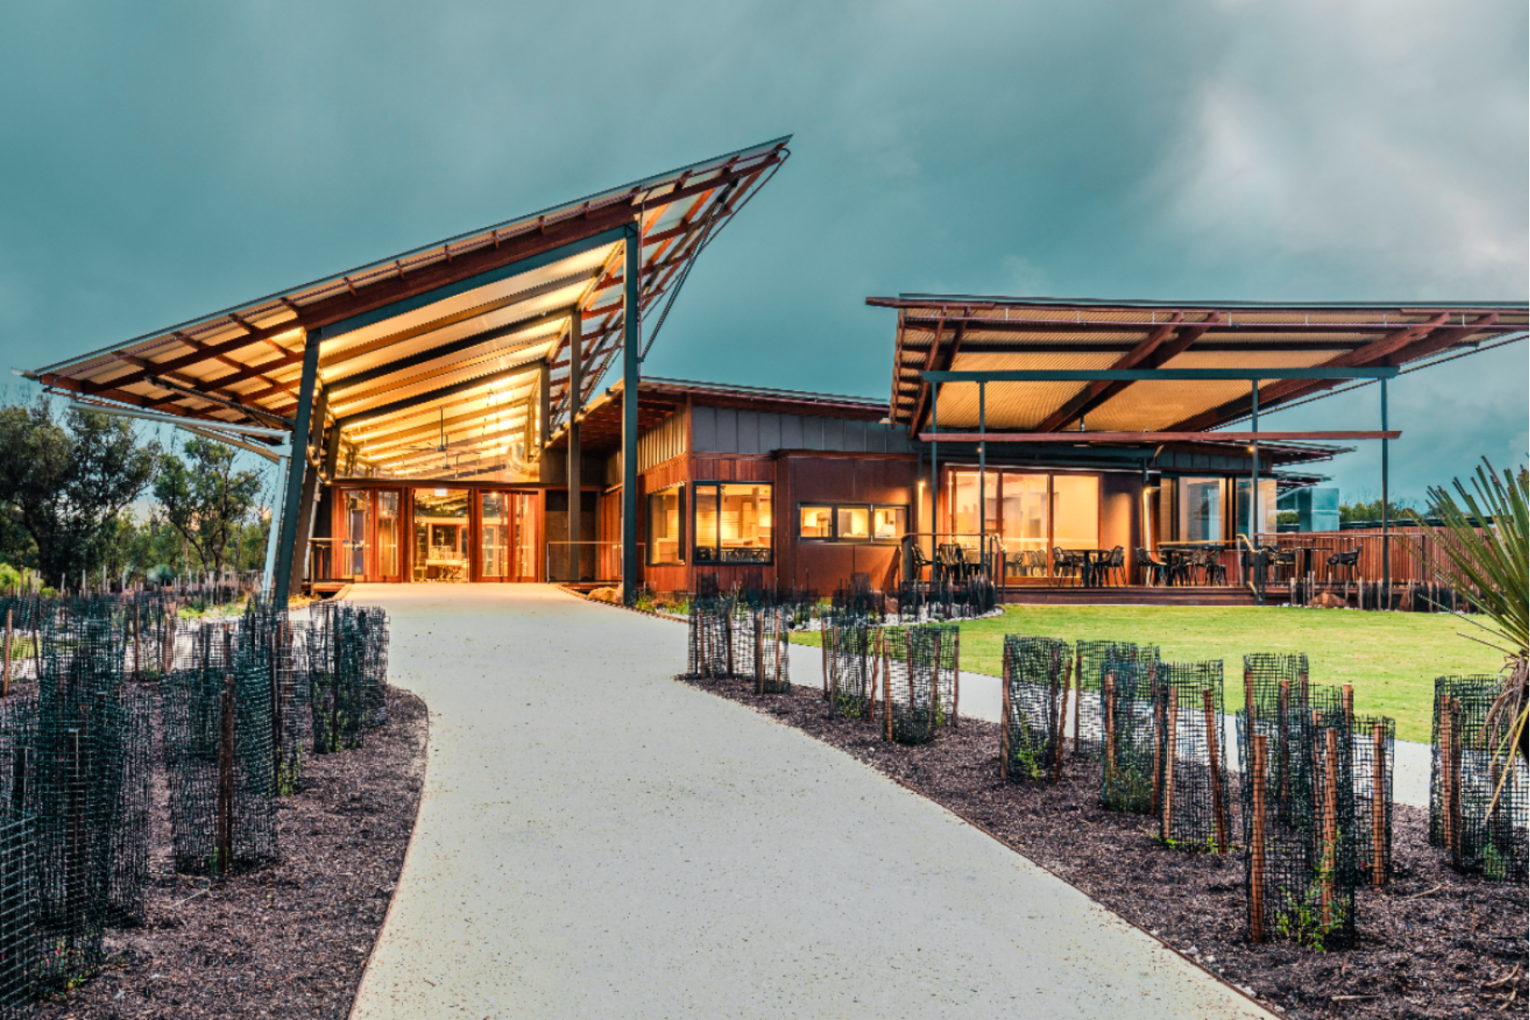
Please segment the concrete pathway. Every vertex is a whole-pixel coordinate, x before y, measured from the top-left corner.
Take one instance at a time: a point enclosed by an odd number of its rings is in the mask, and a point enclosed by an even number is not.
[[[429,758],[420,816],[392,907],[352,1014],[365,1020],[461,1018],[1028,1017],[1231,1018],[1269,1015],[1068,886],[939,808],[832,749],[750,710],[668,679],[683,667],[684,627],[587,603],[545,586],[358,586],[353,601],[386,606],[392,616],[391,680],[423,697],[431,710]]]

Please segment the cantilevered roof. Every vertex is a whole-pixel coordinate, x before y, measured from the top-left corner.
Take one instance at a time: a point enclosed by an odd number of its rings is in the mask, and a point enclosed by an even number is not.
[[[1527,303],[1384,304],[1110,301],[906,294],[893,298],[867,298],[869,305],[898,309],[897,336],[891,400],[891,419],[916,434],[931,425],[931,392],[923,371],[1313,368],[1385,368],[1442,355],[1527,330]],[[986,426],[994,431],[1051,433],[1081,429],[1108,432],[1197,432],[1217,428],[1249,415],[1251,384],[1237,380],[1155,381],[1017,381],[987,383]],[[978,386],[949,382],[940,388],[939,423],[941,430],[978,428]],[[1343,379],[1263,380],[1259,387],[1259,408],[1265,411],[1343,384]]]
[[[25,373],[48,388],[88,402],[145,410],[217,424],[291,425],[296,411],[305,347],[316,330],[321,338],[318,377],[326,422],[338,426],[344,474],[364,470],[406,478],[505,467],[541,438],[532,433],[541,367],[548,364],[554,423],[567,417],[570,326],[577,308],[582,329],[582,391],[588,396],[623,345],[624,228],[636,222],[642,231],[641,308],[661,320],[695,258],[789,156],[785,137],[400,254]]]

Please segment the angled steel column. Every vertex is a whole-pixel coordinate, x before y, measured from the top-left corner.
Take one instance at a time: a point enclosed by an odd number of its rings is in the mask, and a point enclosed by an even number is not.
[[[938,579],[939,567],[938,558],[939,486],[938,457],[938,439],[931,441],[931,492],[932,508],[931,523],[932,545],[931,551],[932,569],[931,578],[932,582]],[[932,432],[938,435],[938,402],[940,387],[939,382],[932,382],[931,387]]]
[[[276,575],[279,541],[284,513],[289,455],[278,455],[276,462],[276,480],[277,486],[271,509],[271,519],[269,528],[261,590],[269,596],[272,592],[272,585]]]
[[[641,274],[641,225],[636,223],[629,226],[625,241],[624,326],[623,355],[622,500],[621,528],[622,532],[621,567],[623,603],[631,605],[635,597],[638,571],[637,537],[638,433],[638,399],[640,368],[641,318],[639,286]]]
[[[300,591],[302,582],[307,570],[316,505],[318,499],[319,471],[310,462],[310,447],[317,447],[324,438],[325,420],[327,413],[328,393],[327,389],[320,392],[314,402],[308,430],[309,442],[301,446],[294,445],[294,461],[301,457],[305,469],[301,489],[301,498],[289,591]]]
[[[979,523],[979,562],[983,564],[986,553],[986,383],[978,382],[979,392],[979,505],[978,509]]]
[[[547,444],[551,428],[550,367],[550,362],[545,359],[540,362],[538,374],[537,419],[536,438],[539,462]]]
[[[1268,565],[1263,562],[1257,541],[1259,455],[1258,446],[1259,382],[1256,378],[1251,384],[1251,430],[1256,437],[1252,445],[1252,461],[1249,524],[1249,562],[1258,575],[1258,586],[1257,602],[1262,605],[1264,601],[1265,582]]]
[[[284,507],[281,514],[276,566],[271,594],[274,604],[285,607],[289,600],[303,484],[307,466],[306,455],[322,334],[321,328],[308,331],[305,336],[303,363],[287,476],[284,488]]]
[[[582,311],[576,306],[570,312],[569,375],[567,478],[568,498],[568,550],[569,580],[576,581],[582,580],[582,559],[580,548],[582,537],[582,505],[580,429],[578,416],[582,406]]]

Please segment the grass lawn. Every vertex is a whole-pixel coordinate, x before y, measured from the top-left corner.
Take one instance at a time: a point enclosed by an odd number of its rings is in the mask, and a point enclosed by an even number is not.
[[[1253,652],[1307,653],[1312,683],[1354,684],[1356,712],[1394,716],[1399,739],[1429,742],[1434,678],[1449,673],[1497,673],[1502,657],[1488,647],[1460,636],[1477,628],[1451,615],[1276,608],[1007,606],[1005,616],[961,623],[963,669],[999,676],[1003,637],[1009,633],[1070,639],[1107,639],[1159,645],[1163,659],[1174,661],[1224,660],[1226,710],[1232,712],[1243,704],[1242,655]],[[802,635],[807,643],[818,644],[817,634]]]

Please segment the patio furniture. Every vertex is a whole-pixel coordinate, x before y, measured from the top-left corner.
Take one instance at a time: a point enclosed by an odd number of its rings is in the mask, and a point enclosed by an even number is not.
[[[924,569],[933,563],[924,553],[921,546],[916,542],[911,545],[911,580],[920,580]]]
[[[1167,565],[1153,558],[1149,550],[1138,546],[1134,551],[1135,564],[1142,576],[1146,584],[1167,585]]]
[[[1328,574],[1328,581],[1332,580],[1335,570],[1342,570],[1347,571],[1346,582],[1354,580],[1354,575],[1357,567],[1360,551],[1358,547],[1345,552],[1332,554],[1327,558]]]
[[[963,579],[965,564],[961,546],[955,543],[942,543],[937,546],[936,553],[937,581],[948,579],[955,580]]]
[[[1126,584],[1125,569],[1124,547],[1117,545],[1110,550],[1105,565],[1107,573],[1107,582],[1122,585]]]
[[[1194,552],[1192,569],[1200,572],[1203,578],[1202,583],[1208,585],[1221,585],[1226,583],[1226,568],[1221,564],[1218,550],[1202,549]]]
[[[1298,555],[1297,550],[1274,547],[1267,550],[1270,569],[1274,576],[1271,581],[1276,584],[1287,583],[1297,574],[1297,565]]]
[[[1054,547],[1053,554],[1053,568],[1054,576],[1061,578],[1072,578],[1077,584],[1080,579],[1082,561],[1074,557],[1070,551],[1064,550],[1060,547]]]

